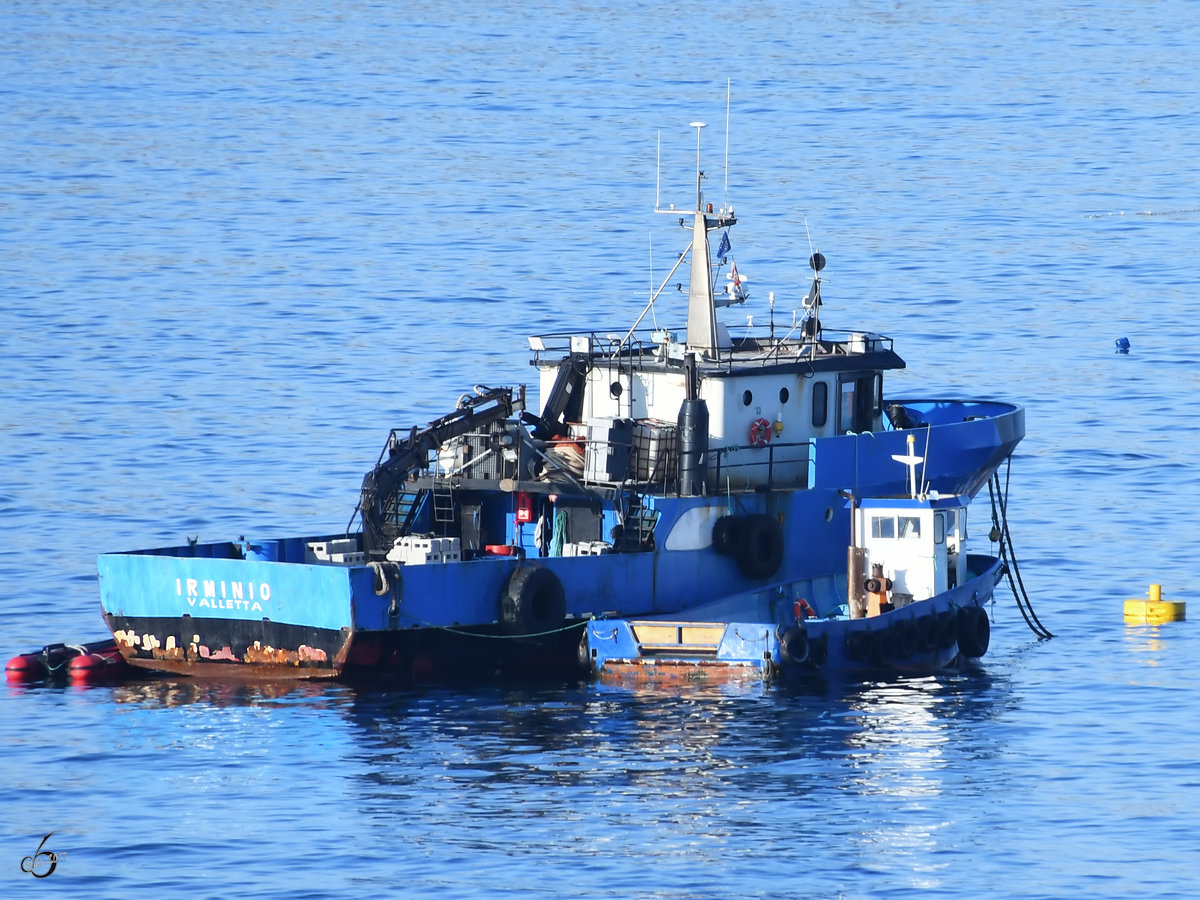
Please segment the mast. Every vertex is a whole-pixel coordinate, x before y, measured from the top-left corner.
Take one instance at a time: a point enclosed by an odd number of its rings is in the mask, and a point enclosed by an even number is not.
[[[704,212],[698,208],[694,215],[694,220],[691,253],[691,267],[686,341],[688,350],[715,358],[717,346],[717,333],[715,307],[712,291],[711,265],[707,235],[708,220]]]
[[[712,204],[704,205],[702,190],[703,172],[700,168],[700,131],[706,123],[694,122],[689,125],[697,129],[696,205],[694,215],[691,249],[691,265],[686,343],[689,350],[709,358],[716,358],[719,350],[716,311],[713,292],[710,249],[707,235],[709,230],[728,226],[737,222],[732,213],[723,209],[714,219],[708,216],[713,213]]]
[[[713,292],[711,256],[707,234],[710,230],[728,227],[737,222],[732,210],[723,209],[714,214],[712,203],[704,204],[702,189],[704,174],[700,167],[700,131],[706,124],[701,122],[692,122],[689,126],[697,129],[696,176],[696,200],[693,214],[686,344],[688,351],[693,352],[700,358],[716,359],[719,354],[718,332],[715,301]],[[659,208],[656,202],[656,212],[677,214],[673,204],[666,210]],[[682,226],[686,219],[679,218]],[[679,262],[684,261],[681,254]]]

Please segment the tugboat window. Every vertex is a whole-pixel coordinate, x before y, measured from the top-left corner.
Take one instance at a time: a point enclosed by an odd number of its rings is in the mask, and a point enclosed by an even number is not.
[[[622,386],[619,381],[615,381],[610,384],[610,396],[614,399],[619,398],[622,393]]]
[[[891,539],[895,537],[895,519],[890,516],[876,516],[871,519],[872,538],[884,538]]]
[[[742,396],[742,401],[744,406],[750,406],[752,402],[753,398],[752,392],[749,390],[745,390]]]
[[[850,376],[839,379],[839,402],[837,428],[839,434],[848,432],[861,433],[871,431],[877,407],[876,392],[878,386],[874,382],[874,376]]]
[[[902,539],[920,537],[920,520],[918,517],[906,516],[899,517],[899,534]]]
[[[815,382],[813,386],[812,399],[812,423],[814,427],[822,427],[826,425],[828,413],[828,385],[824,382]]]
[[[784,387],[780,389],[779,396],[780,403],[786,403],[788,400],[790,395],[788,389]]]

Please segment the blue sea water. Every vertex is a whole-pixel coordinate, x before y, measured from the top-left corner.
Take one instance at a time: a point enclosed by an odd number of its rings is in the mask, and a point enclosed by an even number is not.
[[[1072,3],[853,0],[844,4],[727,2],[690,9],[650,4],[418,2],[407,3],[181,0],[151,4],[17,0],[0,7],[0,643],[6,657],[54,641],[101,637],[95,554],[180,541],[339,530],[389,430],[441,414],[471,384],[530,382],[525,335],[576,326],[627,328],[679,248],[653,210],[660,133],[663,201],[689,202],[699,118],[709,193],[737,206],[734,252],[761,323],[769,290],[787,310],[803,295],[811,247],[826,254],[826,323],[891,334],[910,367],[889,381],[892,396],[988,396],[1026,403],[1028,436],[1014,458],[1009,516],[1025,586],[1054,639],[1039,643],[1002,596],[983,673],[859,684],[634,691],[592,684],[430,686],[400,691],[338,685],[225,685],[172,680],[92,688],[0,686],[0,893],[7,897],[70,895],[561,897],[1194,897],[1200,890],[1200,736],[1194,623],[1125,627],[1121,603],[1160,583],[1167,598],[1194,602],[1200,483],[1194,460],[1200,366],[1194,257],[1200,220],[1199,9],[1192,1]],[[43,880],[20,871],[46,834],[59,865]]]

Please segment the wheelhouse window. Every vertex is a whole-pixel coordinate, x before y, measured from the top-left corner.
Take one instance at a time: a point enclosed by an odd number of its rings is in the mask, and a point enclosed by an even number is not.
[[[812,397],[812,425],[819,428],[826,425],[828,417],[828,384],[822,381],[818,381],[813,384]]]
[[[882,408],[882,376],[878,373],[847,376],[839,379],[838,386],[839,396],[837,432],[841,434],[848,432],[861,433],[871,431]]]
[[[921,535],[921,519],[917,516],[874,515],[870,518],[871,538],[911,540],[919,539]]]

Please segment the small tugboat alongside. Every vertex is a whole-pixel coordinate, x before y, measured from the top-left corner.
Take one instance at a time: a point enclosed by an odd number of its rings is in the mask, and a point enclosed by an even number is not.
[[[934,669],[986,644],[985,626],[975,617],[979,647],[972,646],[967,614],[989,598],[999,567],[958,550],[965,506],[992,478],[1024,436],[1024,410],[1015,404],[985,399],[896,399],[885,394],[884,375],[906,366],[888,337],[866,330],[837,331],[824,321],[821,253],[810,254],[811,285],[783,324],[774,315],[789,305],[771,293],[763,327],[722,323],[717,310],[749,302],[730,246],[735,210],[704,200],[698,133],[695,202],[655,210],[678,220],[688,234],[686,248],[634,324],[616,329],[591,322],[570,333],[536,335],[528,339],[539,399],[523,386],[474,386],[447,414],[423,426],[390,429],[378,462],[365,476],[350,531],[283,538],[253,534],[226,541],[103,554],[98,561],[102,613],[127,664],[178,674],[265,678],[333,678],[385,672],[420,677],[482,672],[542,676],[576,675],[614,656],[603,633],[639,634],[641,620],[691,621],[720,605],[749,610],[744,598],[758,594],[773,667],[801,654],[782,626],[799,595],[816,613],[790,616],[802,625],[809,658],[841,667],[876,659]],[[855,603],[859,577],[846,562],[855,547],[873,561],[885,538],[871,532],[876,499],[907,495],[888,509],[893,521],[919,521],[924,550],[932,533],[943,535],[935,581],[887,558],[877,617],[835,612]],[[664,290],[687,262],[686,318],[678,327],[640,328],[652,306],[663,320]],[[920,490],[912,494],[894,457],[914,454],[922,455]],[[681,624],[679,643],[694,636]]]
[[[924,459],[911,453],[901,459],[910,467],[911,495],[907,498],[849,499],[853,524],[847,559],[846,595],[829,595],[813,580],[782,582],[722,600],[667,619],[599,620],[589,623],[585,636],[585,656],[595,676],[613,681],[726,680],[748,676],[767,679],[793,677],[814,671],[841,675],[888,671],[928,674],[947,670],[984,656],[991,640],[987,607],[1006,567],[1001,558],[966,553],[968,499],[961,496],[941,497],[917,488],[916,468]]]

